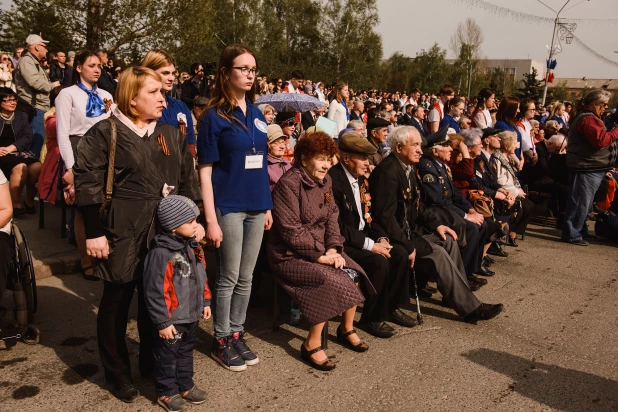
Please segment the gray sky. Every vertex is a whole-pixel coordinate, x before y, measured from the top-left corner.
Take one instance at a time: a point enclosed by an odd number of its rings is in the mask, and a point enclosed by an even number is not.
[[[543,62],[549,56],[547,47],[551,42],[553,24],[526,23],[517,21],[510,17],[497,15],[469,6],[467,1],[447,0],[377,0],[380,21],[378,32],[382,35],[384,55],[388,59],[396,50],[413,58],[420,49],[429,49],[435,41],[444,49],[448,50],[448,58],[456,57],[448,48],[448,43],[459,22],[471,16],[481,26],[485,38],[481,52],[489,59],[532,59]],[[556,77],[618,78],[618,67],[600,61],[575,44],[567,45],[563,43],[563,51],[555,57],[558,63],[555,72]],[[580,23],[574,33],[579,39],[591,48],[608,59],[618,62],[618,31],[618,25],[605,25],[590,23]],[[611,18],[618,19],[618,0],[588,0],[563,13],[560,17],[584,19],[602,19]],[[490,3],[517,11],[544,17],[556,17],[552,12],[536,0],[484,0]],[[567,0],[543,0],[543,2],[555,10],[559,10]],[[571,0],[567,8],[578,3],[583,0]]]

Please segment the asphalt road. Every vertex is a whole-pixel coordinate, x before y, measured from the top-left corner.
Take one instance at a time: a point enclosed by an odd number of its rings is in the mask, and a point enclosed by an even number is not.
[[[618,410],[618,300],[618,258],[616,246],[597,241],[587,248],[558,243],[556,230],[533,225],[519,248],[507,248],[512,255],[493,266],[498,274],[477,293],[481,300],[490,303],[503,302],[506,309],[497,319],[474,326],[463,322],[453,312],[438,305],[440,297],[422,303],[425,324],[408,330],[397,326],[398,335],[388,340],[381,340],[360,332],[370,346],[368,353],[356,354],[337,344],[334,338],[338,322],[330,322],[329,354],[339,363],[334,372],[316,372],[299,360],[299,348],[306,331],[284,324],[280,332],[271,332],[272,311],[268,309],[250,309],[246,325],[250,337],[247,342],[259,355],[261,362],[242,373],[227,372],[208,356],[212,338],[212,321],[202,321],[195,358],[195,381],[209,392],[209,400],[201,406],[191,406],[187,410],[336,411],[460,411],[559,410],[573,412]],[[86,282],[78,274],[45,278],[39,282],[40,307],[36,322],[42,331],[41,343],[35,347],[21,343],[0,352],[0,411],[143,411],[158,410],[152,383],[133,375],[142,395],[134,404],[126,405],[118,401],[106,390],[96,344],[95,319],[102,286],[100,282]],[[137,337],[134,315],[129,325],[129,347],[136,361]],[[5,306],[11,297],[5,296]]]

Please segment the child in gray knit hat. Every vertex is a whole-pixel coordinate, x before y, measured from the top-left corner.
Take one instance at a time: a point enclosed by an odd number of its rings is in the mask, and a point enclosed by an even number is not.
[[[153,345],[154,368],[152,373],[158,397],[157,402],[168,411],[181,411],[187,403],[200,404],[206,400],[206,392],[198,388],[193,381],[193,354],[198,328],[199,319],[209,319],[211,315],[210,301],[211,297],[206,275],[204,253],[195,238],[198,227],[196,220],[200,213],[196,204],[185,196],[169,195],[160,201],[157,210],[157,217],[163,232],[155,237],[146,258],[143,278],[146,306],[151,319],[158,329],[158,334]]]

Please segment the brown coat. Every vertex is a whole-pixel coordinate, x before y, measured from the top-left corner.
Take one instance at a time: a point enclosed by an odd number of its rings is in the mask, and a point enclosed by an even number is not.
[[[338,210],[333,198],[330,176],[326,176],[320,184],[310,178],[302,168],[294,167],[282,176],[273,192],[273,215],[274,225],[269,236],[267,252],[270,265],[278,281],[290,296],[297,302],[304,317],[313,325],[325,321],[364,301],[363,294],[344,271],[316,262],[328,249],[333,248],[343,255],[346,261],[346,266],[359,272],[363,281],[371,294],[376,292],[363,270],[351,259],[343,253],[344,238],[340,234],[338,222]]]

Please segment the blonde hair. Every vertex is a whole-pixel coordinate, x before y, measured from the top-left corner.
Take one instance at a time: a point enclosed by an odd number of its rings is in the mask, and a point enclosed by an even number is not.
[[[161,78],[159,74],[150,68],[138,66],[127,68],[119,77],[116,93],[116,101],[118,109],[126,116],[133,120],[137,119],[139,115],[135,108],[131,105],[131,101],[138,95],[144,84],[145,80],[149,77],[161,83]]]
[[[500,146],[502,152],[507,152],[511,147],[516,146],[517,142],[517,135],[515,132],[511,131],[504,131],[499,133],[499,137],[501,141]]]
[[[141,63],[141,66],[144,67],[149,68],[156,71],[164,67],[172,65],[176,66],[175,61],[172,56],[162,50],[154,49],[148,52]]]
[[[334,89],[334,99],[339,103],[341,103],[344,99],[341,93],[341,92],[344,88],[348,86],[348,84],[342,81],[339,81],[335,84]]]
[[[265,115],[266,115],[267,112],[272,112],[274,115],[276,112],[273,106],[269,105],[270,104],[265,104],[261,109],[262,114]]]

